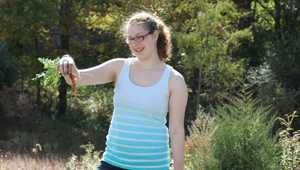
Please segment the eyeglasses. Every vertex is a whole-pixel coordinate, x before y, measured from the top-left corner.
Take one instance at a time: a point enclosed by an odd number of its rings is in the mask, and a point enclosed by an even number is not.
[[[153,31],[151,31],[146,34],[139,36],[137,36],[133,38],[126,38],[125,41],[127,44],[132,44],[133,40],[137,41],[135,42],[140,42],[144,40],[147,35],[148,37],[148,35],[153,33]]]

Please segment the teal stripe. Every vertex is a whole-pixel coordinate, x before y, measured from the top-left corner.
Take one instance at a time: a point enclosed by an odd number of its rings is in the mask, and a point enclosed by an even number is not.
[[[125,164],[121,163],[118,161],[113,160],[109,158],[105,159],[106,158],[102,159],[112,165],[122,168],[126,169],[137,170],[149,169],[162,170],[170,169],[170,168],[169,164],[158,165],[151,163],[153,164],[145,165],[137,165]]]
[[[113,125],[110,127],[120,129],[128,131],[132,130],[132,128],[135,128],[136,133],[137,132],[154,133],[162,133],[168,135],[168,131],[167,127],[145,127],[144,124],[140,125],[141,126],[126,124],[128,123],[124,124],[120,123],[122,122],[115,121]]]
[[[119,147],[115,145],[109,145],[107,149],[111,151],[107,153],[109,153],[117,155],[123,158],[135,160],[147,160],[155,162],[154,160],[160,160],[165,158],[169,156],[169,152],[168,148],[160,149],[152,149],[152,151],[148,150],[146,153],[147,150],[145,149],[141,149],[139,150],[143,152],[134,152],[131,150],[123,150],[122,147]],[[137,149],[135,149],[135,151],[140,151]]]
[[[159,121],[163,123],[166,118],[166,115],[168,111],[168,109],[164,110],[159,110],[155,108],[148,106],[143,106],[135,104],[131,101],[126,101],[124,102],[117,100],[114,101],[115,107],[115,112],[117,109],[119,113],[122,114],[128,112],[138,112],[138,113],[142,112],[142,114],[146,114],[150,116],[158,117],[163,120]]]
[[[117,161],[121,164],[127,164],[133,166],[141,167],[146,166],[154,166],[152,165],[159,166],[168,166],[169,162],[170,164],[170,159],[168,154],[157,155],[159,156],[159,157],[151,155],[141,155],[135,156],[137,155],[132,155],[124,154],[119,152],[115,152],[109,148],[107,148],[107,151],[105,155],[104,154],[105,158],[109,158],[111,160],[119,160]],[[118,159],[120,158],[126,158],[124,159]],[[112,153],[117,153],[115,154],[110,154]],[[149,161],[144,161],[144,160],[148,160]]]
[[[168,135],[150,135],[138,134],[130,133],[120,132],[116,130],[110,129],[110,134],[108,135],[113,135],[116,139],[118,136],[120,140],[142,141],[147,142],[147,141],[151,142],[155,142],[159,143],[168,142]]]
[[[167,157],[160,159],[158,159],[152,160],[148,158],[146,159],[128,159],[123,157],[119,155],[114,155],[107,152],[109,156],[110,154],[111,158],[113,158],[121,160],[125,162],[130,162],[141,163],[143,162],[156,163],[166,164],[166,160],[167,161],[171,158],[167,156]],[[141,156],[137,157],[140,158],[141,158]]]
[[[151,147],[155,147],[164,146],[168,145],[169,142],[164,142],[166,141],[160,142],[153,142],[148,140],[146,141],[140,141],[130,140],[126,140],[118,138],[117,138],[114,136],[108,135],[108,138],[106,143],[107,143],[108,146],[109,142],[112,142],[125,145],[135,146],[140,147],[138,146],[143,147],[147,146]]]
[[[165,116],[159,115],[154,115],[150,113],[152,112],[150,112],[145,109],[141,108],[138,110],[132,109],[132,107],[125,108],[119,107],[115,107],[115,110],[116,114],[120,115],[133,116],[133,115],[139,117],[149,118],[154,117],[157,119],[162,120],[160,119],[165,119]]]
[[[168,84],[171,67],[168,66],[159,82],[155,85],[150,87],[140,87],[131,83],[129,79],[129,71],[131,59],[127,59],[125,63],[115,85],[114,106],[114,112],[106,142],[107,146],[102,159],[107,162],[118,167],[129,169],[147,169],[164,170],[169,169],[170,158],[169,143],[169,137],[168,130],[166,126],[166,116],[168,112],[169,93]]]
[[[148,113],[151,113],[157,115],[165,116],[168,111],[168,109],[167,108],[163,108],[157,107],[157,104],[147,103],[149,102],[144,102],[141,100],[134,99],[130,99],[124,100],[127,99],[121,96],[120,95],[120,99],[115,99],[114,102],[115,106],[118,106],[120,108],[126,108],[131,107],[131,108],[147,110]],[[126,106],[127,107],[122,107],[122,106]]]
[[[113,121],[122,122],[132,124],[143,125],[147,126],[160,127],[163,125],[165,125],[165,122],[161,122],[165,120],[156,119],[158,118],[144,117],[136,117],[124,114],[123,115],[119,114],[114,116]]]

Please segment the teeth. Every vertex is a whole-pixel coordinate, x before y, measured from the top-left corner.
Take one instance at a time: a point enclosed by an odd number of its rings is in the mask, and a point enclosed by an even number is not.
[[[141,47],[140,49],[136,49],[137,52],[141,51],[142,49]]]

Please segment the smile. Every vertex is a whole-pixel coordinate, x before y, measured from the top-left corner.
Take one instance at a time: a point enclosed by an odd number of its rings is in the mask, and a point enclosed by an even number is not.
[[[143,50],[145,48],[139,48],[134,50],[137,52],[139,52]]]

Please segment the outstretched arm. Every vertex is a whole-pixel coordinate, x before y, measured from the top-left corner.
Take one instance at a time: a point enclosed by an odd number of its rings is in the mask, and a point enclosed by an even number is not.
[[[119,73],[120,72],[125,61],[125,59],[113,59],[103,63],[97,66],[86,69],[77,69],[77,68],[73,59],[73,58],[68,55],[64,55],[59,61],[56,70],[57,75],[59,69],[62,75],[63,75],[65,79],[68,84],[72,85],[71,79],[69,77],[69,73],[72,73],[76,75],[80,75],[80,77],[76,82],[77,86],[92,85],[108,83],[114,81],[116,81]]]
[[[184,79],[181,74],[174,70],[173,70],[170,77],[169,84],[170,89],[169,112],[169,130],[171,142],[172,152],[174,162],[174,166],[175,170],[183,170],[184,168],[185,146],[185,139],[184,122],[185,108],[186,110],[187,100],[188,94],[186,85]]]

